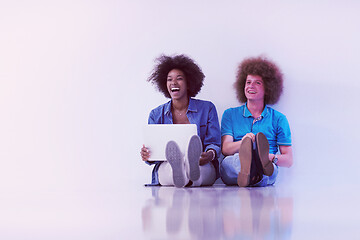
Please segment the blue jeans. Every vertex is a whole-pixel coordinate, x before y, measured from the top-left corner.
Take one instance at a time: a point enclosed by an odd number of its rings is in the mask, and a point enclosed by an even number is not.
[[[238,174],[240,171],[241,167],[238,152],[234,155],[228,156],[223,159],[220,163],[220,175],[223,182],[227,185],[237,185],[237,180]],[[264,187],[269,185],[273,185],[275,183],[277,175],[278,175],[278,166],[274,164],[274,171],[272,175],[270,176],[263,175],[262,180],[255,184],[249,186],[253,187]]]

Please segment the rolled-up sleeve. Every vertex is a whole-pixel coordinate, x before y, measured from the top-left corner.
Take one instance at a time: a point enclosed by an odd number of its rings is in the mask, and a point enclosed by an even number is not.
[[[220,129],[218,117],[216,109],[213,103],[211,103],[210,106],[207,124],[207,131],[205,135],[204,141],[205,151],[209,149],[214,149],[216,152],[217,156],[220,156],[220,148],[221,144]]]

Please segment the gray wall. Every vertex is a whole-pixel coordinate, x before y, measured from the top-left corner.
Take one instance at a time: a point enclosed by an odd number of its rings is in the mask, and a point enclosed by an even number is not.
[[[292,129],[295,164],[291,170],[296,178],[306,179],[306,174],[318,174],[336,180],[336,171],[349,171],[360,166],[357,156],[359,129],[357,122],[360,84],[358,75],[360,50],[359,17],[360,4],[356,1],[298,1],[291,3],[287,1],[196,1],[112,1],[108,0],[90,1],[18,1],[2,1],[0,5],[0,114],[0,189],[11,190],[45,190],[114,189],[125,183],[138,185],[150,181],[151,168],[141,162],[139,153],[142,142],[141,131],[151,109],[167,101],[146,79],[154,66],[153,60],[162,53],[169,54],[184,53],[195,59],[202,68],[206,76],[205,84],[197,98],[210,100],[216,105],[220,120],[224,110],[238,105],[232,85],[235,79],[235,68],[243,58],[263,54],[278,63],[285,76],[285,90],[279,104],[273,107],[287,115]],[[355,175],[349,173],[349,181]]]

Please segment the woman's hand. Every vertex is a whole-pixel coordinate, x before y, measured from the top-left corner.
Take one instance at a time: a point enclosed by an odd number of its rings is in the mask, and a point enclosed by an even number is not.
[[[208,151],[206,152],[202,152],[200,157],[199,164],[201,166],[206,164],[213,160],[214,156],[215,157],[213,152],[212,151]]]
[[[145,147],[145,145],[142,146],[144,147],[142,147],[140,152],[142,160],[144,161],[148,161],[148,160],[150,157],[150,153],[149,149]]]

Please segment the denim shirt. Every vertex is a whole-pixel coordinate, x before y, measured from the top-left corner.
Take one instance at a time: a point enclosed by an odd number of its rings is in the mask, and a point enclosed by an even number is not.
[[[215,107],[213,103],[209,101],[202,100],[190,98],[189,103],[188,109],[186,113],[188,119],[191,124],[197,124],[197,132],[202,142],[204,151],[211,149],[215,150],[216,154],[216,158],[212,162],[216,170],[217,177],[219,177],[218,170],[218,161],[217,159],[220,154],[221,139],[220,134],[220,127],[217,112]],[[148,124],[173,124],[173,118],[171,110],[172,100],[166,103],[159,106],[151,111],[148,120]],[[158,176],[158,169],[162,161],[149,161],[148,164],[155,164],[152,175],[152,185],[159,185]]]

